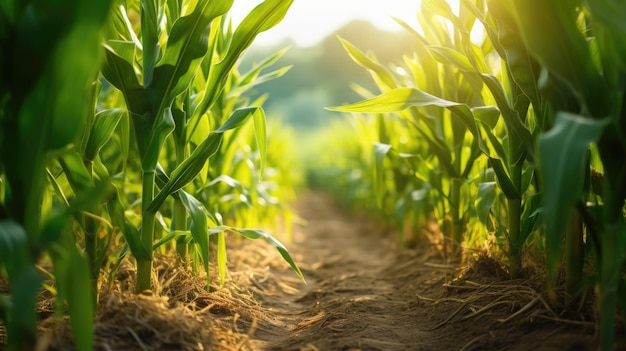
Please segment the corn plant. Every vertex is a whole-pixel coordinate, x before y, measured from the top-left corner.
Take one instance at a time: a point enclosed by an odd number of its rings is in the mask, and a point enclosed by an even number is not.
[[[266,157],[269,147],[256,143],[254,139],[258,135],[256,126],[247,124],[238,129],[224,138],[219,150],[212,162],[203,173],[196,183],[197,193],[205,204],[223,214],[230,213],[227,217],[232,223],[241,226],[248,226],[258,222],[260,218],[255,212],[275,201],[268,198],[264,191],[266,186],[264,179],[266,171],[265,167],[268,163]],[[288,71],[290,67],[285,67],[268,73],[262,72],[281,57],[286,51],[282,50],[255,65],[249,72],[239,73],[236,65],[226,84],[224,92],[219,95],[209,114],[209,118],[199,120],[195,127],[194,135],[201,135],[213,125],[220,124],[224,116],[241,107],[249,105],[258,106],[262,105],[266,97],[263,96],[251,102],[246,93],[260,84],[270,79],[278,78]],[[290,187],[289,183],[284,183],[285,187]],[[265,200],[259,202],[260,197]]]
[[[459,180],[469,178],[473,162],[483,154],[488,157],[489,163],[507,200],[508,229],[505,234],[508,242],[507,252],[511,273],[515,277],[521,269],[521,253],[522,247],[529,234],[534,230],[537,216],[531,216],[524,222],[523,212],[533,213],[532,205],[537,201],[528,201],[526,206],[523,201],[533,175],[533,138],[526,123],[529,101],[516,84],[506,84],[510,81],[490,72],[490,66],[486,58],[493,53],[494,47],[502,51],[498,40],[493,43],[485,39],[480,46],[472,41],[470,34],[476,20],[480,19],[488,28],[487,33],[499,33],[493,26],[493,22],[472,3],[466,1],[457,17],[445,1],[423,3],[420,18],[425,34],[423,35],[400,20],[403,26],[412,32],[421,43],[420,52],[416,53],[417,61],[407,61],[418,87],[414,88],[397,87],[372,100],[341,108],[347,110],[394,112],[419,107],[424,111],[435,111],[441,116],[441,108],[447,109],[454,119],[451,124],[456,130],[451,133],[446,131],[432,132],[429,136],[457,135],[453,148],[442,154],[441,147],[443,139],[433,146],[431,152],[444,159],[457,161],[445,169],[455,170],[446,174],[456,187],[451,187],[448,197],[452,203],[460,203]],[[459,136],[462,129],[472,136],[472,142],[460,148]],[[462,219],[455,215],[451,216],[453,232],[458,231]],[[436,72],[439,68],[446,73],[442,82]],[[463,77],[459,86],[452,85],[457,76]],[[458,162],[463,159],[467,161],[466,166],[460,170]],[[483,184],[481,192],[494,188]],[[464,156],[464,148],[469,150],[469,156]],[[456,241],[462,239],[457,232]],[[498,119],[502,116],[504,127]],[[444,86],[455,92],[449,93]],[[453,28],[451,33],[445,28]],[[509,72],[504,66],[505,74]],[[448,27],[444,23],[453,24]]]
[[[391,74],[367,60],[356,60],[371,71],[381,87],[387,84],[380,95],[355,104],[336,108],[343,111],[403,114],[416,108],[425,111],[425,107],[446,109],[472,136],[489,163],[488,173],[494,174],[496,183],[486,178],[479,184],[478,195],[484,198],[474,204],[482,222],[495,224],[507,237],[510,272],[514,277],[520,270],[524,243],[545,221],[545,239],[549,292],[552,288],[564,254],[568,299],[581,291],[585,245],[592,248],[593,262],[598,271],[597,284],[599,289],[598,304],[600,311],[602,349],[612,349],[616,305],[624,293],[624,203],[625,197],[623,161],[624,157],[623,115],[624,29],[618,19],[624,10],[611,2],[596,1],[542,2],[523,3],[512,1],[462,1],[456,14],[445,1],[423,2],[419,18],[421,32],[401,22],[404,27],[412,31],[425,48],[415,56],[434,60],[453,73],[452,77],[434,73],[440,66],[413,65],[413,81],[389,85]],[[429,82],[437,82],[444,77],[446,83],[453,84],[458,75],[465,77],[476,99],[465,100],[460,96],[446,95],[445,91],[429,90]],[[486,205],[495,203],[502,193],[506,199],[506,211],[487,210]],[[479,22],[485,36],[478,43],[471,40],[471,32]],[[388,153],[391,148],[387,144],[381,154]],[[453,133],[443,131],[453,140]]]
[[[266,144],[265,115],[260,107],[219,108],[220,97],[229,92],[225,89],[237,60],[258,34],[276,25],[283,17],[292,2],[268,0],[257,6],[231,34],[231,27],[225,28],[223,17],[232,5],[232,1],[217,2],[213,1],[198,2],[193,9],[185,2],[142,1],[129,9],[122,6],[116,8],[117,31],[105,46],[107,59],[102,71],[104,78],[121,92],[133,124],[138,153],[141,160],[142,206],[141,228],[137,236],[131,227],[125,234],[130,249],[137,261],[137,292],[151,290],[150,280],[153,246],[163,245],[163,240],[155,244],[155,218],[160,208],[170,195],[174,195],[173,230],[165,239],[172,240],[179,233],[186,231],[186,209],[193,224],[190,231],[205,268],[208,273],[208,226],[214,227],[218,225],[196,198],[182,190],[202,172],[208,159],[219,156],[219,150],[225,139],[225,132],[239,128],[252,116],[260,157],[259,174],[263,174]],[[169,175],[159,164],[160,154],[170,136],[173,140],[176,158]],[[222,248],[224,231],[228,229],[249,237],[264,237],[283,251],[282,245],[262,232],[252,235],[249,230],[236,230],[230,227],[217,226],[223,230],[215,230]],[[208,125],[209,130],[199,141],[196,133],[196,147],[191,150],[189,140],[196,130],[189,126]],[[136,34],[127,12],[134,9],[139,10],[140,33]],[[186,257],[186,244],[179,235],[177,250],[182,257]],[[284,258],[301,274],[287,253]],[[163,50],[160,43],[162,37],[166,38]]]
[[[190,243],[208,275],[209,236],[217,235],[222,250],[226,231],[252,239],[263,238],[275,246],[299,276],[303,276],[282,244],[264,231],[240,228],[222,223],[218,211],[209,211],[198,198],[206,188],[195,184],[211,182],[207,159],[242,148],[244,139],[255,151],[253,177],[263,178],[267,145],[265,116],[258,100],[249,105],[247,99],[228,99],[268,79],[280,77],[287,69],[259,74],[283,53],[278,53],[242,77],[234,70],[239,58],[257,34],[274,26],[281,20],[292,2],[266,1],[256,7],[234,31],[224,18],[233,2],[199,1],[113,1],[110,19],[104,27],[105,47],[98,48],[100,29],[109,13],[109,2],[86,3],[67,1],[52,7],[41,3],[15,3],[9,0],[0,6],[0,62],[3,68],[0,83],[0,272],[9,279],[12,294],[0,297],[0,316],[8,327],[10,350],[33,349],[36,341],[35,302],[44,277],[35,265],[49,257],[54,267],[49,274],[55,282],[47,288],[57,294],[58,314],[64,312],[66,303],[79,350],[93,349],[92,328],[101,269],[113,269],[108,260],[116,255],[118,265],[130,249],[138,264],[137,292],[150,290],[152,252],[173,241],[184,260]],[[243,127],[248,132],[240,139],[226,133]],[[225,263],[221,250],[218,259],[223,280]],[[225,140],[232,140],[232,151],[221,150]],[[124,245],[112,244],[123,234]],[[228,88],[230,82],[239,82],[237,87]],[[141,207],[139,217],[134,214],[137,206]],[[245,122],[252,117],[254,128]],[[97,81],[102,57],[101,79]],[[167,154],[171,144],[174,158]]]
[[[512,1],[507,3],[530,54],[540,62],[543,70],[555,76],[575,98],[578,106],[576,110],[558,109],[552,129],[541,137],[539,144],[542,180],[545,184],[546,242],[548,246],[548,271],[553,280],[560,260],[560,248],[563,235],[562,228],[571,220],[576,204],[580,201],[589,167],[585,160],[591,143],[595,143],[602,163],[601,204],[598,209],[581,207],[590,236],[596,237],[597,242],[594,246],[598,272],[598,301],[601,329],[601,348],[606,351],[613,348],[615,310],[618,302],[624,307],[624,253],[626,249],[626,227],[624,223],[624,205],[626,198],[626,169],[623,160],[626,155],[625,120],[623,102],[626,55],[624,49],[625,30],[620,19],[625,13],[623,7],[608,1],[573,1],[569,2],[547,1],[533,1],[522,6]],[[548,99],[556,104],[560,100]],[[540,33],[550,33],[547,37]]]
[[[345,47],[355,61],[371,71],[383,94],[380,98],[357,104],[335,108],[340,111],[382,113],[397,112],[408,121],[416,134],[428,144],[427,152],[421,155],[413,155],[405,153],[395,153],[402,158],[416,160],[413,169],[421,168],[422,172],[415,173],[438,191],[446,206],[441,215],[448,218],[442,227],[445,234],[455,243],[462,243],[466,227],[467,219],[464,214],[470,204],[467,191],[463,187],[468,181],[476,160],[481,154],[480,139],[476,132],[473,113],[464,103],[481,106],[483,101],[481,81],[472,76],[460,75],[455,70],[445,66],[441,66],[433,59],[436,47],[433,43],[444,45],[454,39],[462,45],[470,45],[468,29],[450,34],[443,26],[425,27],[426,31],[425,37],[413,30],[420,42],[419,50],[413,58],[405,57],[407,71],[412,74],[413,80],[409,81],[405,77],[394,78],[393,70],[387,70],[349,44],[344,42]],[[377,144],[375,154],[378,159],[375,163],[378,167],[376,184],[380,184],[382,158],[394,150],[387,144]],[[486,119],[492,119],[496,110],[488,108],[480,108],[475,111]],[[415,98],[420,101],[413,104],[401,105],[403,95],[416,93]],[[453,103],[430,94],[443,95],[447,98],[462,101],[459,103]],[[426,161],[431,155],[436,156],[435,169]],[[431,9],[425,9],[421,14],[434,16],[438,13]],[[414,84],[420,86],[420,90],[401,87]],[[437,107],[449,107],[449,112]],[[452,120],[459,115],[460,121]],[[426,18],[424,24],[432,19]],[[433,52],[432,58],[429,51]]]
[[[56,282],[58,310],[62,312],[65,301],[76,336],[76,343],[79,350],[92,350],[91,326],[94,311],[87,260],[78,248],[68,224],[71,218],[93,207],[105,194],[108,188],[99,182],[75,198],[62,211],[51,211],[49,206],[42,207],[46,185],[46,169],[56,157],[65,157],[70,146],[80,141],[79,133],[90,108],[93,90],[90,86],[97,77],[99,54],[98,42],[100,31],[108,12],[109,1],[82,2],[76,1],[63,1],[55,3],[4,1],[0,7],[0,63],[2,67],[0,82],[0,174],[3,184],[0,205],[0,273],[8,278],[11,288],[11,296],[0,296],[0,315],[8,329],[8,350],[29,350],[34,348],[36,340],[35,302],[43,281],[43,276],[36,266],[44,256],[49,256],[53,263]]]
[[[375,201],[374,197],[363,189],[371,188],[371,179],[364,173],[370,169],[364,166],[372,156],[364,153],[370,151],[372,128],[363,128],[361,123],[350,124],[333,121],[330,128],[316,134],[316,143],[309,142],[303,157],[311,160],[307,166],[307,181],[310,187],[317,189],[322,188],[334,194],[337,199],[345,206],[355,208],[354,204],[365,206]],[[321,151],[329,149],[328,153]],[[346,137],[338,137],[342,134]]]

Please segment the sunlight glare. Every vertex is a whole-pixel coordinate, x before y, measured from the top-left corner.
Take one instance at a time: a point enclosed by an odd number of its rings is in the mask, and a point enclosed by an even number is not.
[[[396,16],[411,25],[416,25],[416,14],[420,7],[421,0],[393,0],[389,1],[373,0],[295,0],[285,18],[280,24],[268,31],[260,34],[255,42],[258,46],[279,44],[289,37],[297,46],[313,46],[339,28],[353,20],[368,20],[378,28],[391,31],[401,31],[402,27],[391,18]],[[236,0],[230,12],[234,25],[240,23],[248,12],[261,2],[260,0]]]

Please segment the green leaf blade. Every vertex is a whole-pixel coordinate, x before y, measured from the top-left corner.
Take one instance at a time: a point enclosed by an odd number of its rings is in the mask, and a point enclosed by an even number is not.
[[[540,175],[545,188],[543,217],[546,224],[546,235],[547,263],[549,282],[554,282],[560,262],[560,244],[575,204],[581,195],[585,177],[584,160],[590,144],[598,139],[606,125],[606,120],[595,120],[560,111],[557,115],[553,128],[542,136],[539,141],[540,163]]]
[[[305,283],[307,283],[301,271],[295,262],[292,258],[285,246],[267,232],[261,230],[249,229],[244,229],[228,227],[227,230],[237,233],[246,238],[253,240],[264,238],[266,241],[277,249],[283,258],[291,267],[301,280]]]

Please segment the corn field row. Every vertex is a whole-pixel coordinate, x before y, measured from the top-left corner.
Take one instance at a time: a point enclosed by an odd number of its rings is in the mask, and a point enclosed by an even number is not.
[[[290,67],[272,68],[285,51],[280,51],[243,73],[238,68],[239,60],[259,33],[274,28],[288,13],[292,0],[264,0],[235,29],[227,17],[234,0],[61,0],[56,2],[5,0],[0,6],[0,276],[10,283],[10,293],[0,295],[0,318],[7,327],[8,350],[32,350],[37,342],[36,302],[42,286],[56,296],[58,316],[68,313],[78,350],[93,350],[93,320],[98,307],[98,289],[125,259],[131,258],[136,266],[136,293],[151,294],[154,252],[175,252],[182,262],[207,277],[206,288],[210,287],[209,261],[216,260],[221,284],[226,276],[226,234],[268,241],[304,281],[301,271],[280,241],[262,229],[274,226],[279,219],[288,230],[293,217],[289,206],[301,181],[292,151],[297,142],[277,123],[268,123],[262,106],[266,96],[253,100],[247,96],[261,83],[285,75]],[[602,350],[612,350],[617,310],[626,307],[626,229],[624,206],[626,195],[626,30],[626,8],[613,0],[462,0],[454,8],[445,0],[423,0],[416,10],[417,24],[397,22],[414,36],[419,48],[392,67],[380,65],[373,53],[365,53],[341,38],[348,56],[370,73],[380,91],[353,87],[365,100],[329,109],[350,113],[347,124],[330,125],[307,161],[311,184],[321,184],[353,207],[367,207],[397,225],[400,244],[426,224],[436,220],[446,240],[444,250],[454,258],[465,248],[483,248],[505,255],[511,277],[519,277],[528,258],[546,269],[546,291],[554,303],[573,304],[594,290],[600,318]],[[564,274],[567,301],[556,301],[559,275]]]
[[[626,28],[621,20],[626,13],[626,7],[611,1],[530,1],[462,0],[456,9],[444,0],[421,1],[417,25],[396,21],[413,34],[418,45],[415,52],[407,52],[404,61],[389,67],[379,64],[374,53],[364,53],[345,40],[341,41],[351,58],[370,73],[379,90],[373,93],[358,86],[353,87],[365,100],[329,109],[353,114],[348,123],[340,123],[322,137],[325,150],[310,171],[313,181],[340,195],[347,205],[369,208],[398,226],[400,244],[410,239],[405,234],[416,233],[434,218],[445,237],[446,252],[458,256],[460,246],[501,252],[505,256],[511,278],[519,277],[526,256],[547,270],[546,290],[552,301],[572,305],[595,288],[600,317],[602,350],[613,350],[616,311],[626,305],[626,233],[624,205],[626,197],[626,110],[623,105],[626,91]],[[566,301],[555,301],[558,275],[565,274]]]
[[[258,34],[280,23],[292,1],[270,0],[261,3],[234,29],[226,16],[234,1],[133,0],[63,1],[9,1],[2,2],[0,35],[2,75],[0,79],[0,274],[10,282],[11,295],[0,295],[0,316],[8,328],[8,350],[33,350],[36,343],[36,299],[46,277],[54,277],[54,285],[46,284],[56,297],[58,313],[68,312],[78,350],[93,350],[93,322],[103,273],[112,276],[123,259],[131,256],[136,264],[136,293],[150,293],[154,252],[174,251],[199,274],[205,273],[209,290],[209,254],[214,251],[222,284],[226,274],[225,234],[232,233],[251,239],[264,239],[276,247],[301,278],[302,274],[282,244],[267,232],[249,227],[263,228],[275,225],[275,220],[292,218],[288,204],[293,198],[297,175],[289,166],[289,137],[276,125],[268,127],[262,107],[265,96],[251,102],[246,93],[264,81],[282,76],[289,68],[269,69],[284,52],[276,53],[247,72],[238,72],[238,60]],[[208,245],[218,245],[211,252]]]

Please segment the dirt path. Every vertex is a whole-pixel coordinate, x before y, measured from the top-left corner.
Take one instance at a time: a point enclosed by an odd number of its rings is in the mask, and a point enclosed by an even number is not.
[[[297,212],[307,224],[299,225],[288,248],[309,283],[304,285],[272,246],[262,241],[244,240],[231,235],[227,242],[229,272],[225,286],[219,287],[215,264],[211,264],[212,284],[210,293],[204,290],[205,280],[180,266],[176,256],[156,258],[155,267],[156,276],[154,296],[134,296],[133,264],[126,262],[119,270],[111,291],[103,291],[95,328],[96,350],[182,350],[317,351],[506,350],[527,351],[596,350],[597,328],[591,301],[572,311],[548,305],[543,295],[543,279],[533,274],[524,279],[510,280],[494,259],[478,255],[473,264],[461,268],[445,261],[429,241],[421,242],[415,250],[394,248],[394,233],[375,226],[367,218],[350,215],[335,205],[329,197],[316,193],[306,193],[299,198]],[[53,323],[52,327],[42,328],[50,350],[72,350],[72,338],[66,323]],[[50,315],[54,299],[42,299],[39,314]],[[626,350],[623,319],[615,350]],[[4,333],[0,324],[0,351]]]
[[[281,271],[266,284],[255,284],[259,290],[254,295],[258,298],[267,318],[258,322],[250,343],[252,349],[266,350],[486,350],[590,350],[594,348],[594,324],[578,317],[576,322],[545,309],[537,280],[530,279],[514,281],[504,279],[505,274],[494,261],[484,258],[471,269],[459,272],[454,265],[447,264],[432,248],[422,247],[416,250],[396,250],[393,235],[371,225],[366,219],[352,216],[341,210],[326,196],[309,192],[300,199],[298,208],[299,214],[307,223],[301,227],[289,249],[301,266],[308,282],[305,287],[287,270]]]
[[[385,237],[363,218],[353,218],[337,208],[329,199],[318,194],[308,194],[300,204],[300,215],[308,222],[293,248],[304,248],[304,272],[309,284],[302,292],[289,298],[290,304],[284,305],[284,297],[271,302],[278,313],[286,315],[285,322],[295,325],[283,338],[278,338],[269,343],[268,349],[283,350],[319,349],[324,350],[405,350],[416,349],[428,337],[428,333],[417,330],[409,331],[407,327],[417,325],[410,311],[409,301],[399,294],[394,282],[387,279],[385,270],[395,255],[392,238]],[[282,306],[290,306],[287,311]]]

